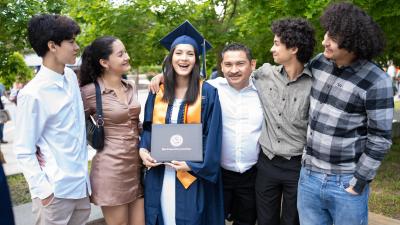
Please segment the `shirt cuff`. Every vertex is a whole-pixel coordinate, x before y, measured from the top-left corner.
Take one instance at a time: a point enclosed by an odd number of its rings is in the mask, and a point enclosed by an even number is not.
[[[352,187],[353,185],[353,189],[356,193],[361,194],[364,190],[364,189],[368,182],[357,178],[355,177],[353,177],[350,181],[349,183]]]

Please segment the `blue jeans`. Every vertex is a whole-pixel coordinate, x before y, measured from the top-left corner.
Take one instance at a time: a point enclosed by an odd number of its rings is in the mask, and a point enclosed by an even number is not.
[[[354,195],[344,190],[349,186],[349,182],[353,176],[352,174],[343,174],[331,175],[312,171],[303,167],[302,167],[299,180],[297,204],[300,220],[300,224],[305,225],[361,225],[368,225],[368,206],[369,186],[367,185],[362,193],[358,195]]]

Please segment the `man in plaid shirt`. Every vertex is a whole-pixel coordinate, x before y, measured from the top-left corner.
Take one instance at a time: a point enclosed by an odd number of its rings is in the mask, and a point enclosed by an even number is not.
[[[309,65],[313,75],[313,82],[310,100],[309,123],[307,134],[307,143],[303,156],[303,166],[300,177],[298,192],[298,208],[301,224],[311,225],[318,224],[333,224],[337,225],[368,224],[368,203],[369,183],[373,179],[384,156],[390,148],[393,111],[393,96],[391,78],[370,60],[382,52],[384,47],[383,33],[377,24],[364,12],[360,8],[348,3],[340,3],[329,6],[320,19],[322,25],[326,32],[322,43],[325,48],[324,53],[317,56],[311,61]]]

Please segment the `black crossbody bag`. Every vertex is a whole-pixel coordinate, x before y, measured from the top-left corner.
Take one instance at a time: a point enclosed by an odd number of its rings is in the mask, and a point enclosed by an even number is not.
[[[90,115],[88,119],[86,119],[86,135],[88,143],[91,146],[98,151],[102,150],[104,146],[104,124],[102,106],[102,101],[99,84],[95,81],[94,80],[96,95],[96,115],[94,119],[91,115]]]

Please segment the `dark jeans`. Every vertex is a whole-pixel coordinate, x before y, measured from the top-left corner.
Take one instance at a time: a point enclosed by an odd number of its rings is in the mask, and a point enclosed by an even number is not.
[[[255,184],[256,175],[257,171],[255,166],[243,173],[239,173],[227,170],[221,168],[222,174],[223,185],[224,195],[224,202],[225,218],[233,220],[233,225],[254,225],[256,221],[256,215]]]
[[[0,163],[0,221],[2,225],[14,225],[14,217],[13,215],[12,206],[9,193],[9,189],[7,184],[7,180],[2,167],[1,162]]]
[[[3,136],[4,124],[2,123],[0,123],[0,141],[3,141]]]
[[[258,225],[299,225],[299,219],[297,209],[297,190],[299,177],[301,166],[301,156],[292,157],[288,160],[280,156],[276,156],[271,160],[263,153],[261,151],[257,166],[257,175],[255,188],[256,192],[257,206],[257,213]]]

